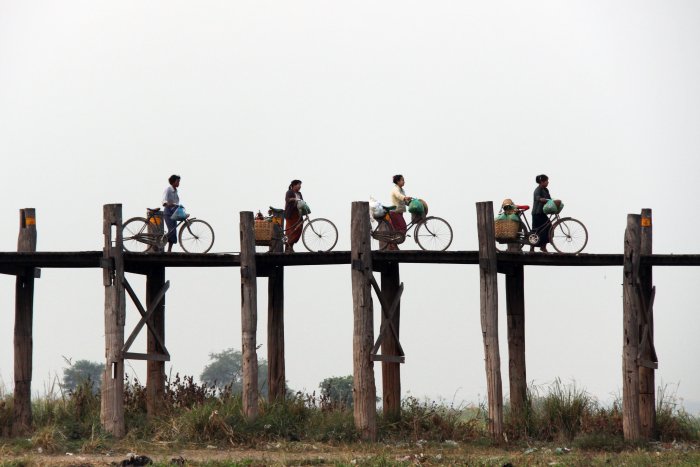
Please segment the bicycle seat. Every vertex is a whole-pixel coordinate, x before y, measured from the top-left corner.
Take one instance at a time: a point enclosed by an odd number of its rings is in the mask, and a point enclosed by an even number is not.
[[[159,207],[155,208],[147,208],[147,211],[150,212],[157,212],[161,210],[161,208]]]
[[[523,212],[529,210],[530,208],[530,206],[526,205],[517,205],[518,210],[523,211]]]

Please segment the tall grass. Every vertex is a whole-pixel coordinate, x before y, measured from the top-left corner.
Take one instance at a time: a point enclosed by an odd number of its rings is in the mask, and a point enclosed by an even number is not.
[[[440,441],[465,441],[486,436],[486,411],[483,406],[456,406],[452,403],[448,405],[430,400],[420,400],[414,397],[407,397],[401,403],[401,416],[399,420],[387,420],[380,416],[379,428],[380,433],[384,438],[393,439],[409,440],[416,442],[421,440]]]
[[[689,439],[696,440],[700,440],[700,417],[695,417],[688,413],[682,406],[680,398],[677,396],[678,384],[673,387],[663,383],[663,380],[657,388],[656,405],[656,426],[660,441],[686,440]]]
[[[551,441],[570,441],[584,429],[584,422],[599,409],[594,398],[573,382],[565,385],[558,377],[550,385],[542,386],[530,385],[527,390],[527,395],[524,414],[522,418],[517,420],[506,405],[506,425],[512,438],[530,438]]]
[[[621,402],[619,397],[609,406],[603,405],[574,382],[564,383],[558,378],[548,385],[538,386],[531,384],[528,388],[524,418],[516,420],[507,404],[505,409],[507,433],[511,438],[563,442],[585,448],[607,449],[616,450],[624,447]],[[677,440],[696,441],[700,440],[700,418],[688,414],[682,407],[675,391],[671,390],[668,385],[661,384],[658,389],[657,402],[657,425],[658,439],[665,441]]]
[[[241,397],[227,388],[219,389],[195,382],[193,378],[176,376],[166,384],[163,409],[157,417],[149,418],[146,412],[146,390],[137,379],[127,380],[125,384],[125,412],[128,430],[126,443],[149,442],[226,446],[243,444],[253,446],[271,442],[292,441],[343,443],[358,441],[358,435],[354,427],[352,408],[336,404],[317,394],[289,394],[286,401],[271,403],[260,400],[258,418],[252,422],[244,416]],[[619,401],[604,407],[580,386],[557,379],[549,385],[529,387],[524,422],[515,422],[507,404],[505,421],[508,438],[532,441],[554,441],[585,448],[616,450],[622,449],[622,419]],[[34,425],[30,445],[46,452],[74,451],[93,452],[115,443],[100,427],[100,398],[88,381],[71,392],[63,392],[59,386],[52,386],[44,397],[33,401]],[[378,428],[380,439],[388,442],[453,441],[463,442],[488,439],[486,403],[475,406],[465,406],[408,397],[403,400],[400,419],[386,419],[379,413]],[[675,392],[662,384],[658,395],[657,422],[660,440],[700,440],[700,419],[685,413]],[[0,396],[0,433],[7,438],[12,422],[12,397],[2,392]]]

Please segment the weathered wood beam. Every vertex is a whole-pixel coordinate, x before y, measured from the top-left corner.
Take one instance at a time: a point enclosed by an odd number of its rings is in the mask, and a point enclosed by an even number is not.
[[[148,310],[144,309],[135,292],[131,287],[128,281],[124,280],[123,283],[125,289],[131,298],[142,318],[139,321],[132,332],[127,339],[122,350],[124,352],[128,351],[143,327],[145,325],[150,328],[149,324],[151,317],[162,300],[164,300],[165,294],[169,288],[169,282],[165,282],[163,285],[155,294],[152,301],[148,304]],[[151,334],[160,344],[165,349],[164,341],[160,340],[160,336],[151,329],[149,329]]]
[[[123,352],[124,359],[133,360],[143,360],[149,362],[153,361],[158,362],[163,362],[170,361],[170,355],[166,354],[158,353],[145,353],[127,352]],[[148,405],[148,399],[147,402]]]
[[[30,267],[37,268],[100,268],[103,255],[102,251],[78,251],[76,252],[0,252],[0,271],[4,268],[26,268]]]
[[[146,403],[148,417],[152,418],[162,413],[164,407],[166,379],[165,370],[165,361],[169,361],[170,357],[165,344],[165,295],[160,296],[160,291],[164,289],[166,283],[165,274],[165,267],[153,267],[146,273],[146,303],[148,308],[153,307],[153,312],[149,319],[147,324],[149,331],[147,335],[147,355],[152,356],[162,356],[163,359],[148,358],[147,362]],[[163,235],[165,230],[162,210],[150,213],[149,232],[154,235]],[[153,245],[150,251],[155,252],[161,251],[161,246]]]
[[[370,284],[367,278],[367,274],[372,274],[372,257],[370,239],[370,220],[367,214],[369,206],[367,202],[353,202],[351,210],[351,272],[353,307],[353,387],[354,417],[355,427],[363,440],[374,441],[377,437],[376,414],[376,391],[373,367],[373,363],[370,357],[373,341],[373,308]]]
[[[509,369],[509,379],[511,414],[517,428],[522,431],[525,429],[527,396],[527,389],[525,349],[525,311],[524,288],[524,267],[520,265],[512,265],[505,278],[506,286],[506,299]],[[521,245],[509,244],[508,251],[521,250]]]
[[[268,398],[270,402],[284,400],[286,395],[285,345],[284,314],[284,266],[270,267],[268,282],[268,326],[267,330],[268,360]],[[283,244],[280,240],[272,240],[270,247],[270,252],[282,252]],[[280,225],[274,224],[272,238],[279,239],[283,236]]]
[[[147,325],[150,332],[147,333],[147,353],[167,356],[169,361],[169,354],[165,346],[165,294],[159,299],[159,292],[165,288],[166,281],[165,267],[152,269],[146,277],[146,301],[149,308],[154,308]],[[153,417],[162,413],[164,406],[166,377],[164,361],[149,359],[147,363],[146,402],[148,416]],[[153,302],[158,304],[153,306]]]
[[[381,347],[382,356],[373,356],[374,361],[381,360],[376,357],[382,357],[382,378],[383,414],[389,420],[396,420],[400,418],[401,400],[401,388],[400,365],[405,359],[399,342],[400,320],[400,303],[397,303],[393,309],[387,309],[383,304],[392,304],[401,295],[402,286],[400,279],[399,264],[395,262],[387,263],[386,267],[381,273],[381,292],[383,296],[382,307],[382,313],[385,318],[390,320],[392,332],[386,332]],[[393,357],[390,361],[389,357]]]
[[[231,253],[211,253],[201,254],[179,253],[138,253],[124,252],[125,271],[140,274],[146,274],[153,267],[240,267],[239,255]],[[0,273],[16,275],[18,268],[32,267],[39,268],[102,268],[103,252],[91,251],[80,252],[36,252],[32,253],[0,252]],[[572,266],[577,267],[600,266],[623,266],[623,254],[569,254],[531,255],[520,253],[497,252],[499,267],[515,264],[538,266]],[[478,251],[456,251],[430,252],[405,250],[396,252],[373,252],[373,268],[380,272],[385,261],[392,262],[422,264],[478,264]],[[272,253],[257,253],[256,260],[263,276],[268,267],[288,266],[350,264],[350,251],[320,253],[299,252],[294,255],[288,255]],[[662,266],[700,266],[700,254],[655,254],[650,256],[642,255],[641,265]]]
[[[480,279],[480,296],[481,324],[484,344],[487,387],[488,411],[488,428],[491,435],[494,439],[500,441],[503,435],[503,406],[498,329],[498,305],[497,266],[493,212],[493,203],[489,202],[476,202],[479,251]]]
[[[639,402],[639,372],[637,360],[639,340],[639,322],[638,318],[639,310],[637,283],[639,277],[640,255],[640,215],[628,214],[626,227],[624,240],[623,295],[623,398],[622,402],[623,414],[623,428],[624,438],[629,441],[637,441],[641,439],[641,432]]]
[[[41,269],[38,268],[28,267],[0,266],[0,274],[12,275],[17,276],[30,276],[36,279],[41,277]]]
[[[643,331],[642,342],[646,345],[640,345],[639,354],[639,367],[640,423],[642,436],[647,439],[652,439],[656,437],[655,371],[658,367],[655,352],[652,352],[654,348],[653,290],[653,281],[652,266],[644,264],[640,268],[639,280],[640,284],[640,292],[645,299],[647,306],[640,312],[640,326]],[[640,223],[640,255],[652,255],[652,244],[653,236],[652,209],[642,209]]]
[[[109,260],[104,263],[113,267],[103,267],[103,284],[105,288],[105,353],[106,363],[102,378],[101,393],[101,421],[103,428],[117,438],[123,437],[126,432],[123,401],[124,397],[124,364],[122,350],[124,343],[125,307],[124,272],[122,231],[122,204],[108,204],[103,207],[104,258]]]
[[[248,211],[240,213],[240,243],[241,307],[242,353],[243,360],[242,393],[243,413],[248,420],[255,420],[258,415],[258,370],[256,344],[257,318],[257,288],[254,222],[253,212]]]
[[[23,436],[30,432],[32,423],[31,392],[33,353],[33,306],[35,269],[30,267],[24,270],[24,274],[17,275],[16,280],[14,343],[14,392],[12,432],[13,436]],[[20,223],[17,252],[31,252],[36,251],[37,235],[35,209],[31,208],[20,209]]]

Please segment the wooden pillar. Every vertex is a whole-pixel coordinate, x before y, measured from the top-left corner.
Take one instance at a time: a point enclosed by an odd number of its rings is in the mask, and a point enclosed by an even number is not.
[[[146,406],[148,417],[157,416],[162,410],[165,393],[165,361],[147,360]],[[165,342],[165,296],[153,313],[149,321],[149,329],[147,333],[147,353],[155,353],[162,354],[166,352],[158,342],[152,332],[157,332],[162,342]],[[149,307],[165,283],[165,267],[154,267],[146,274],[146,306]],[[150,234],[161,236],[164,232],[163,211],[157,211],[146,215],[149,220],[148,230]],[[149,252],[160,252],[162,248],[158,245],[152,245]]]
[[[401,397],[400,363],[382,361],[383,412],[386,420],[396,420],[400,419]],[[381,289],[385,303],[391,305],[399,291],[400,285],[399,262],[390,262],[381,273]],[[397,333],[396,339],[392,333],[387,332],[381,346],[382,355],[399,355],[399,344],[397,340],[400,329],[400,304],[396,309],[391,320]],[[383,310],[384,315],[388,314],[391,310]]]
[[[162,412],[165,393],[165,361],[147,360],[147,373],[146,396],[147,413],[150,418]],[[163,297],[151,316],[149,322],[149,328],[147,334],[147,354],[164,354],[166,350],[158,342],[153,332],[157,333],[163,343],[165,343],[165,297]],[[147,308],[152,303],[165,284],[165,267],[154,267],[146,275],[146,298]]]
[[[503,434],[503,408],[498,331],[498,301],[497,278],[497,261],[495,243],[493,205],[491,201],[476,203],[479,250],[480,280],[480,310],[482,331],[484,343],[487,384],[488,410],[489,419],[488,424],[489,432],[494,439],[500,440]]]
[[[370,222],[367,202],[353,202],[351,212],[351,270],[353,309],[353,388],[354,418],[355,426],[363,440],[374,441],[377,435],[376,420],[376,391],[371,353],[374,338],[373,321],[373,307],[371,293],[371,287],[367,275],[372,273],[372,263],[370,239]]]
[[[258,415],[258,370],[256,346],[257,316],[257,287],[255,249],[254,218],[252,211],[240,212],[240,248],[241,302],[242,358],[243,356],[242,395],[243,412],[247,419],[252,420],[256,419]]]
[[[641,438],[641,431],[639,411],[639,371],[637,359],[639,344],[639,322],[638,318],[639,306],[638,293],[635,284],[638,278],[640,253],[640,215],[628,214],[627,219],[627,227],[625,231],[624,248],[623,283],[623,401],[623,431],[625,440],[636,441]]]
[[[106,361],[105,370],[102,377],[101,394],[101,423],[106,431],[119,438],[125,436],[124,407],[123,403],[124,387],[124,363],[122,349],[124,345],[125,301],[123,252],[122,235],[122,204],[109,204],[103,206],[103,229],[104,239],[103,262],[103,284],[105,288],[105,353]]]
[[[655,392],[655,369],[639,366],[640,397],[640,423],[642,436],[648,439],[656,438],[656,415]],[[654,346],[653,338],[654,334],[653,311],[651,301],[653,282],[651,265],[640,266],[640,277],[641,293],[646,299],[648,306],[648,310],[641,310],[640,317],[640,330],[648,326],[648,333],[649,345],[640,349],[640,358],[649,361],[656,360],[650,351]],[[640,254],[645,255],[652,255],[652,209],[642,209],[641,216],[640,243]]]
[[[33,354],[33,318],[34,268],[26,268],[22,274],[18,273],[16,280],[16,292],[14,342],[14,399],[12,432],[15,437],[27,434],[31,429],[32,418],[31,403],[31,389]],[[36,252],[37,235],[34,208],[20,209],[20,225],[17,252]]]
[[[524,428],[527,399],[527,386],[525,352],[525,316],[524,293],[524,269],[522,265],[511,265],[506,277],[506,298],[507,320],[509,367],[510,399],[512,417],[517,427]],[[509,244],[508,251],[517,252],[521,250],[521,246],[516,244]]]
[[[284,266],[276,266],[270,273],[268,280],[268,328],[267,333],[268,355],[268,398],[270,402],[284,400],[286,392],[284,325]],[[281,240],[273,240],[270,246],[270,252],[280,253],[284,250]],[[279,239],[282,235],[281,226],[273,224],[273,239]]]

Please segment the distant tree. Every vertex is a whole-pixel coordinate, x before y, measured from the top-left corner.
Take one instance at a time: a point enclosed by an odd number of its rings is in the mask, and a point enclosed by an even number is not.
[[[211,353],[209,356],[211,362],[206,365],[200,377],[201,381],[217,388],[223,388],[230,385],[233,393],[242,393],[242,371],[243,367],[242,362],[243,357],[241,352],[232,348],[230,348],[218,353]],[[268,383],[267,378],[268,369],[267,362],[263,359],[258,359],[258,387],[261,395],[267,398],[268,390]]]
[[[330,377],[323,380],[319,385],[321,392],[321,396],[332,404],[340,406],[349,407],[353,407],[353,376],[351,375],[341,377]]]
[[[78,386],[86,381],[91,381],[94,393],[99,392],[101,385],[101,376],[104,369],[104,364],[85,360],[79,360],[74,363],[71,360],[64,357],[64,359],[69,366],[63,369],[63,378],[61,386],[65,390],[70,391],[74,391]]]

